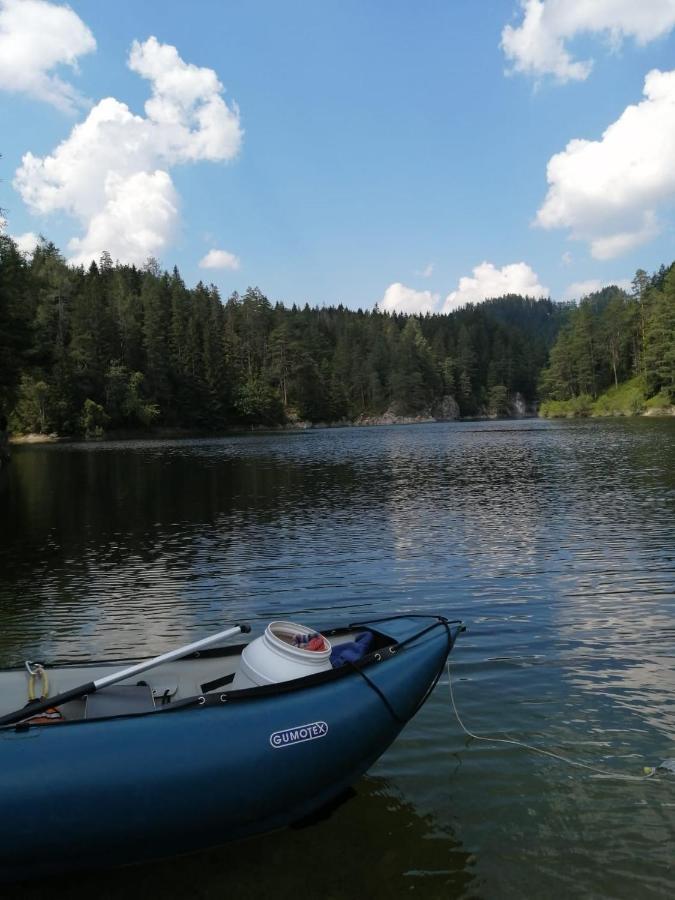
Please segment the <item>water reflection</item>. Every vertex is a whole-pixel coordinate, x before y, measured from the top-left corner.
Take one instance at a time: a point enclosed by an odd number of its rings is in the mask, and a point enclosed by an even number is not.
[[[103,879],[97,874],[56,879],[44,884],[17,886],[2,895],[8,900],[38,900],[64,897],[75,900],[149,896],[216,897],[274,898],[323,897],[327,900],[352,900],[357,897],[401,896],[413,892],[415,897],[472,897],[475,880],[471,858],[448,829],[439,829],[431,816],[421,816],[384,779],[368,777],[360,782],[355,796],[326,819],[301,830],[290,829],[188,857],[106,873]]]

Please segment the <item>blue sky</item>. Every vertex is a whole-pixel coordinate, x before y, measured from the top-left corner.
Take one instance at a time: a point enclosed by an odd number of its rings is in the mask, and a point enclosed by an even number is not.
[[[0,0],[0,199],[11,235],[44,234],[77,262],[98,254],[105,240],[114,256],[140,262],[150,250],[167,268],[177,264],[187,282],[214,281],[224,296],[255,283],[274,301],[371,307],[375,302],[412,311],[449,308],[504,288],[565,296],[602,283],[629,280],[638,266],[651,270],[673,260],[673,159],[675,100],[675,5],[667,0],[643,0],[631,13],[620,0],[598,0],[590,14],[581,0],[490,0],[475,2],[213,2],[71,2],[70,8],[43,0]],[[149,126],[144,104],[159,83],[162,107],[173,103],[174,72],[192,79],[190,65],[213,73],[193,76],[203,83],[179,137]],[[83,167],[75,154],[58,156],[57,147],[109,97],[115,98],[116,131],[92,134]],[[204,150],[194,115],[208,106],[215,140]],[[563,154],[556,179],[547,184],[547,163],[556,154]],[[135,128],[145,149],[135,157],[126,136]],[[127,65],[132,42],[140,42],[134,71]],[[658,72],[644,100],[645,77],[652,69]],[[211,259],[222,267],[200,268],[200,261],[213,250]],[[570,140],[596,142],[565,153]],[[38,162],[29,170],[21,161],[29,151]],[[55,74],[70,88],[53,87]],[[634,115],[625,108],[644,101]],[[77,70],[66,64],[75,52]],[[610,125],[614,137],[601,140]]]

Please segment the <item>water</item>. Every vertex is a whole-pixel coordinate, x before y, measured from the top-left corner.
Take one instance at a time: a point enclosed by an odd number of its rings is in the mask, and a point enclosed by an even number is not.
[[[207,440],[18,447],[7,471],[0,473],[0,623],[0,666],[42,656],[51,661],[155,654],[244,618],[258,629],[275,616],[320,625],[415,609],[443,612],[468,624],[451,659],[456,698],[467,726],[480,733],[513,737],[629,775],[675,754],[675,422],[647,420],[582,422],[461,423],[392,428],[353,429]],[[600,779],[520,749],[474,742],[462,734],[449,708],[446,677],[420,714],[356,789],[356,796],[323,822],[191,857],[100,876],[73,877],[10,892],[11,898],[164,896],[277,898],[378,896],[455,897],[671,897],[675,892],[675,776],[641,783]]]

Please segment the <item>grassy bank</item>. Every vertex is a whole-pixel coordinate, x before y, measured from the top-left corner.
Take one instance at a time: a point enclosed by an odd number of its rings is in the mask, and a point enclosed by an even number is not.
[[[645,381],[641,376],[637,376],[604,392],[595,399],[588,393],[566,400],[546,400],[541,403],[539,413],[541,417],[554,418],[654,415],[671,415],[673,408],[670,397],[664,390],[649,399]]]

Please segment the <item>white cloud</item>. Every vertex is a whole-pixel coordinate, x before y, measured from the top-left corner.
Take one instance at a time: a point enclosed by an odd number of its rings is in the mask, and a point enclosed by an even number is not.
[[[184,63],[174,46],[160,44],[154,36],[142,43],[133,42],[129,58],[129,68],[151,82],[153,96],[145,103],[146,121],[153,127],[153,143],[158,154],[173,162],[204,160],[218,161],[235,158],[240,148],[242,136],[238,106],[233,102],[230,108],[221,96],[224,89],[214,70]]]
[[[221,95],[224,89],[213,71],[184,63],[174,47],[161,45],[153,36],[142,44],[134,41],[129,58],[130,68],[151,81],[152,95],[145,105],[146,117],[133,114],[126,104],[111,97],[101,100],[50,155],[42,158],[26,153],[13,183],[30,209],[41,215],[63,210],[80,221],[85,233],[69,242],[73,262],[85,264],[106,250],[123,262],[141,264],[150,256],[159,255],[174,233],[177,224],[179,201],[168,170],[175,164],[201,160],[229,160],[236,156],[242,139],[238,107],[227,105]]]
[[[591,252],[594,257],[600,260],[611,259],[652,240],[659,234],[660,228],[653,210],[636,211],[636,226],[628,227],[624,230],[603,237],[597,236],[591,241]]]
[[[546,297],[550,294],[548,288],[540,284],[536,274],[526,262],[513,263],[498,269],[492,263],[485,261],[473,269],[473,277],[464,276],[459,279],[458,289],[447,295],[442,312],[448,313],[469,303],[478,303],[487,299],[500,297],[509,294],[518,294],[531,297]]]
[[[584,281],[574,282],[567,287],[564,292],[563,298],[567,300],[574,299],[579,299],[601,290],[605,287],[610,286],[616,286],[626,291],[630,291],[631,287],[631,281],[627,279],[604,280],[598,279],[589,279]]]
[[[234,254],[226,250],[212,249],[199,261],[199,267],[206,269],[221,269],[238,270],[240,267],[240,259]]]
[[[90,30],[70,7],[39,0],[0,0],[0,89],[15,93],[24,93],[49,103],[65,111],[72,111],[83,102],[83,98],[73,86],[51,72],[56,67],[66,65],[76,70],[78,58],[96,49],[96,42]]]
[[[537,213],[536,224],[546,229],[569,228],[572,238],[590,242],[592,256],[598,259],[610,259],[651,240],[660,232],[656,207],[675,201],[675,71],[665,72],[653,70],[645,77],[644,98],[639,104],[628,106],[617,120],[609,126],[598,141],[576,139],[569,142],[566,149],[550,158],[547,168],[548,194]]]
[[[570,251],[565,251],[561,257],[561,262],[564,266],[568,266],[572,264],[573,260],[573,257]]]
[[[379,305],[380,310],[387,312],[398,312],[412,315],[436,312],[439,300],[439,294],[428,291],[418,291],[398,283],[393,283],[387,288]]]
[[[153,172],[138,172],[125,177],[113,172],[106,174],[104,186],[104,203],[89,219],[84,237],[71,239],[68,246],[72,253],[70,260],[73,264],[86,266],[93,259],[98,259],[103,251],[107,249],[115,259],[140,264],[160,252],[173,235],[178,214],[178,197],[169,174],[159,169]]]
[[[40,240],[39,236],[32,232],[26,232],[19,235],[11,235],[12,239],[21,253],[26,254],[32,254],[37,246]]]
[[[474,268],[472,277],[466,276],[460,278],[458,289],[448,294],[441,307],[439,294],[427,290],[419,291],[399,283],[393,283],[386,290],[378,306],[381,311],[398,312],[413,315],[423,315],[427,313],[448,313],[469,303],[479,303],[486,299],[497,298],[509,294],[517,294],[533,297],[549,297],[549,289],[539,283],[537,274],[524,262],[510,264],[499,269],[489,262],[484,262]]]
[[[520,0],[524,18],[517,27],[507,26],[503,29],[501,46],[514,71],[539,76],[551,75],[560,82],[586,79],[592,70],[593,60],[575,61],[566,47],[567,42],[581,35],[599,35],[607,40],[612,48],[617,48],[625,38],[633,38],[638,44],[643,45],[668,33],[675,25],[675,0],[644,0],[640,3],[633,0]]]

